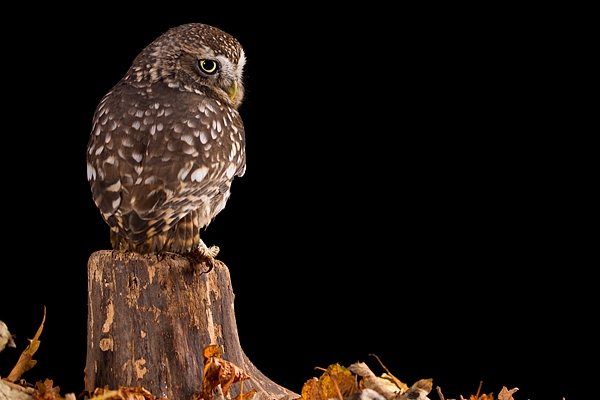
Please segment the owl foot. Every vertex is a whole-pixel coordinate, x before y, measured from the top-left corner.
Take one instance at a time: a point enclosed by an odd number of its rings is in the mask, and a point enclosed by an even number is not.
[[[192,261],[199,263],[205,263],[208,267],[207,273],[211,271],[214,267],[214,261],[220,250],[218,246],[207,247],[201,240],[198,248],[186,254],[187,257]]]

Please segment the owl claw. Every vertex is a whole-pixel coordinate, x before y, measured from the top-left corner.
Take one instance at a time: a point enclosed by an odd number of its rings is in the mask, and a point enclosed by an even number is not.
[[[198,263],[205,263],[208,267],[207,273],[211,271],[214,267],[214,262],[216,257],[220,250],[218,246],[214,246],[208,247],[201,241],[198,248],[188,253],[187,257],[194,261]]]

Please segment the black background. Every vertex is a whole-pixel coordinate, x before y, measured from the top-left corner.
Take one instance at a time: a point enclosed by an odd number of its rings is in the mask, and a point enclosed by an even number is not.
[[[520,388],[514,399],[574,399],[584,389],[577,367],[589,353],[587,321],[590,292],[583,288],[590,263],[581,256],[589,245],[577,224],[586,219],[585,195],[580,194],[575,171],[586,163],[566,132],[554,134],[561,118],[545,109],[559,87],[556,63],[568,48],[558,10],[507,9],[320,9],[291,3],[279,9],[198,3],[153,5],[139,3],[136,7],[34,8],[13,16],[15,28],[5,46],[4,69],[3,190],[5,221],[5,255],[2,269],[0,317],[16,335],[17,349],[8,348],[0,354],[0,376],[6,376],[41,323],[44,305],[48,312],[35,367],[24,376],[30,383],[50,377],[63,393],[84,391],[87,305],[87,259],[95,251],[110,248],[108,230],[92,201],[86,177],[85,153],[93,112],[100,99],[125,73],[136,54],[168,28],[187,22],[202,22],[218,27],[239,38],[247,53],[246,101],[240,110],[247,130],[247,175],[234,181],[230,203],[202,235],[208,245],[217,244],[231,274],[240,342],[249,359],[271,380],[298,393],[305,381],[321,373],[314,368],[365,361],[378,375],[384,372],[370,354],[375,353],[395,376],[409,384],[430,377],[449,399],[474,394],[481,380],[484,392],[497,394],[503,386]]]

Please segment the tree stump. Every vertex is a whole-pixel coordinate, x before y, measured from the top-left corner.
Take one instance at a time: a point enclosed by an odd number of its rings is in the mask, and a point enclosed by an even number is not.
[[[287,396],[290,400],[297,399],[299,395],[269,380],[247,358],[240,345],[234,311],[234,299],[229,272],[225,264],[217,260],[213,270],[207,273],[203,266],[191,266],[188,258],[177,256],[158,257],[127,252],[99,251],[92,254],[88,262],[88,344],[85,370],[90,392],[99,387],[113,390],[119,387],[143,387],[155,396],[176,400],[189,400],[191,395],[202,388],[204,362],[202,351],[207,345],[218,345],[222,352],[222,358],[242,369],[251,378],[243,381],[243,393],[256,388],[255,399],[279,399]],[[241,382],[231,386],[230,397],[239,395]]]

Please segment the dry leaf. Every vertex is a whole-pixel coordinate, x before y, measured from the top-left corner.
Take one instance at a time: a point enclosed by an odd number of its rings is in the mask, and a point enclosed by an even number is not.
[[[336,363],[329,366],[321,376],[319,380],[319,384],[322,392],[328,398],[339,398],[340,396],[345,397],[350,395],[358,390],[355,377],[350,370]]]
[[[159,400],[154,396],[147,390],[141,387],[119,387],[118,390],[110,390],[99,388],[93,391],[93,396],[88,400]]]
[[[402,394],[403,390],[390,382],[389,380],[378,377],[373,373],[365,363],[359,362],[349,365],[348,369],[362,378],[359,386],[363,389],[371,389],[377,392],[387,400],[394,400],[398,395]]]
[[[60,395],[60,387],[53,387],[53,380],[47,379],[43,382],[39,381],[36,384],[36,390],[32,396],[36,400],[59,400],[63,398]]]
[[[221,349],[216,345],[210,345],[205,347],[203,351],[204,361],[204,372],[202,382],[202,389],[192,395],[192,399],[196,399],[211,400],[220,398],[219,393],[222,392],[223,398],[229,398],[229,394],[230,388],[233,383],[239,382],[251,378],[242,369],[232,363],[221,358]],[[253,396],[255,392],[248,395],[251,391],[245,394],[240,389],[241,400],[249,398],[243,396]]]
[[[359,392],[353,394],[344,399],[345,400],[385,400],[385,398],[380,394],[374,390],[366,388],[367,389],[364,389]]]
[[[319,379],[313,378],[307,381],[303,386],[300,398],[304,400],[318,400],[337,399],[344,398],[358,392],[358,387],[355,376],[350,370],[336,363],[331,365],[327,369],[317,368],[324,371]]]
[[[480,396],[479,394],[481,390],[483,382],[484,381],[480,381],[480,382],[476,395],[471,395],[469,399],[470,400],[493,400],[493,393],[487,394],[483,394]]]
[[[45,321],[46,313],[45,306],[44,309],[44,313],[42,322],[36,334],[27,347],[22,353],[17,363],[10,373],[6,380],[13,382],[17,381],[23,373],[29,370],[35,366],[36,361],[32,359],[33,356],[39,347],[41,342],[39,340],[39,336],[41,335]]]
[[[301,399],[306,400],[327,400],[327,399],[322,392],[319,385],[319,380],[315,377],[305,382],[302,388],[301,393]]]
[[[375,357],[380,364],[382,368],[387,372],[381,375],[382,380],[383,379],[389,381],[396,387],[400,389],[401,389],[401,394],[405,392],[409,389],[408,386],[393,375],[391,373],[385,366],[381,361],[378,356],[374,354],[369,355]]]
[[[397,397],[398,400],[405,400],[409,399],[414,400],[430,400],[427,396],[431,391],[433,386],[432,384],[433,380],[431,377],[426,379],[422,379],[416,382],[404,393]]]
[[[491,394],[483,394],[478,397],[476,397],[473,395],[470,396],[469,400],[493,400],[493,393],[489,393]]]
[[[212,357],[219,358],[221,358],[221,351],[219,346],[217,345],[209,345],[204,348],[203,352],[203,356],[205,360],[206,360]]]
[[[512,394],[519,390],[518,388],[514,388],[510,390],[508,390],[504,385],[498,396],[498,400],[514,400],[512,396]]]

